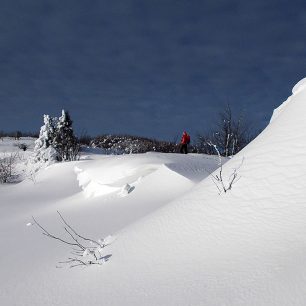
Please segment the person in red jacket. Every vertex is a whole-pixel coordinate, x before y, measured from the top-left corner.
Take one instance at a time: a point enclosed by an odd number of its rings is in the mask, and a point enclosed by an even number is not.
[[[190,136],[186,133],[188,132],[184,131],[181,139],[180,148],[180,153],[182,153],[187,154],[188,152],[188,147],[187,147],[190,142]]]

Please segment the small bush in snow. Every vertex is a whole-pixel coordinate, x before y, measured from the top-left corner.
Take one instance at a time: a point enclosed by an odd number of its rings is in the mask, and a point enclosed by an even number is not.
[[[18,155],[18,153],[12,153],[8,154],[4,153],[0,158],[0,183],[8,183],[13,181],[13,180],[16,176],[15,170],[16,162]]]
[[[237,168],[233,169],[233,171],[227,179],[227,182],[225,179],[223,173],[223,164],[221,155],[216,145],[211,143],[208,143],[216,152],[218,156],[219,162],[219,173],[217,174],[210,174],[214,183],[218,190],[220,195],[227,192],[232,189],[233,184],[239,179],[237,171],[241,166],[244,160],[242,160],[241,165]]]
[[[18,148],[24,151],[26,151],[28,149],[28,145],[24,143],[20,143],[19,145],[18,143]]]
[[[79,234],[72,228],[58,211],[57,212],[64,227],[64,230],[68,238],[60,237],[56,236],[52,234],[48,231],[32,216],[33,223],[26,224],[29,226],[34,224],[39,227],[43,234],[44,235],[50,238],[58,241],[63,244],[70,246],[71,250],[70,255],[66,261],[58,262],[61,264],[66,264],[71,268],[81,266],[97,265],[101,265],[107,261],[108,261],[111,255],[102,255],[103,250],[110,242],[106,239],[100,239],[97,241],[83,236]]]

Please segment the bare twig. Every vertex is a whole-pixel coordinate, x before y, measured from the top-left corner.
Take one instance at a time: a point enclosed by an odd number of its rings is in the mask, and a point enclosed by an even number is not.
[[[77,236],[86,241],[88,241],[94,243],[102,248],[106,245],[102,245],[96,241],[92,239],[86,238],[80,235],[68,224],[59,211],[56,212],[59,214],[59,215],[61,219],[68,228]]]
[[[32,216],[33,222],[42,230],[42,234],[48,237],[56,240],[68,245],[73,249],[70,253],[75,257],[69,257],[68,260],[59,262],[61,264],[69,264],[70,268],[78,266],[99,265],[103,264],[104,261],[101,255],[101,249],[105,247],[107,244],[102,244],[94,240],[85,237],[77,233],[68,223],[63,217],[59,211],[57,212],[61,220],[64,224],[64,230],[69,236],[72,241],[56,236],[52,234],[44,227]],[[95,244],[97,246],[88,245],[84,244],[80,239],[84,241],[85,243],[88,242]]]
[[[219,192],[219,196],[223,191],[225,193],[230,190],[231,190],[234,183],[238,180],[239,180],[237,171],[242,165],[244,161],[244,157],[242,160],[240,164],[237,168],[235,168],[231,174],[228,179],[228,183],[226,184],[225,184],[223,176],[223,164],[221,155],[216,145],[208,141],[208,145],[214,148],[218,156],[219,162],[219,174],[214,175],[210,173],[212,180],[217,188]]]
[[[43,227],[42,227],[34,217],[33,215],[32,218],[35,224],[42,229],[44,235],[49,236],[47,237],[52,238],[60,241],[66,244],[73,246],[78,246],[80,245],[76,243],[72,243],[65,240],[61,238],[55,236],[51,234]]]

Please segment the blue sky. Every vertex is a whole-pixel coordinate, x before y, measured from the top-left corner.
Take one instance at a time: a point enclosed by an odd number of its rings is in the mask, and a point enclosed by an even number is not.
[[[243,111],[256,129],[263,128],[268,122],[274,108],[288,97],[294,84],[306,75],[306,0],[230,0],[152,0],[92,1],[70,0],[0,0],[0,130],[38,131],[42,123],[42,114],[60,115],[62,108],[69,110],[78,134],[85,130],[88,134],[95,135],[105,133],[125,133],[171,140],[185,129],[194,135],[211,127],[221,109],[228,103],[236,113]]]

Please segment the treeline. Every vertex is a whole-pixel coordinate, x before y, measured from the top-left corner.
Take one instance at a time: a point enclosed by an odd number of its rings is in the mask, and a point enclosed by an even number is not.
[[[21,137],[31,137],[43,139],[40,145],[43,148],[54,147],[62,156],[60,158],[64,160],[71,159],[66,157],[68,151],[73,149],[74,153],[76,146],[82,150],[82,146],[101,148],[107,154],[123,154],[152,152],[175,153],[179,153],[179,144],[174,141],[163,141],[139,136],[125,135],[118,135],[104,134],[94,137],[89,136],[85,131],[80,137],[73,136],[72,121],[67,111],[68,122],[64,124],[70,132],[73,145],[70,149],[70,139],[68,143],[63,135],[61,141],[55,139],[53,134],[58,128],[58,118],[54,117],[46,116],[44,120],[48,119],[39,134],[29,132],[25,133],[20,131],[8,132],[0,131],[0,138],[7,137],[13,137],[18,140]],[[220,113],[215,122],[214,126],[195,136],[188,146],[188,153],[216,154],[216,147],[222,156],[230,156],[234,155],[244,148],[250,141],[256,137],[258,133],[254,133],[249,120],[241,114],[233,114],[231,107],[228,104]],[[64,149],[59,148],[64,145]]]
[[[101,135],[94,138],[90,141],[89,146],[93,147],[97,147],[103,149],[106,153],[115,154],[145,153],[150,151],[154,152],[173,153],[178,152],[178,146],[176,143],[147,138],[128,135]],[[82,144],[82,139],[80,139],[80,140]]]
[[[7,131],[0,130],[0,139],[5,137],[9,137],[17,139],[20,139],[22,137],[27,137],[38,138],[39,134],[38,132],[23,132],[19,130],[15,131],[5,132]]]
[[[240,151],[258,135],[252,128],[252,125],[246,116],[242,113],[235,114],[228,104],[222,111],[220,111],[216,120],[214,126],[195,136],[188,148],[188,153],[199,153],[212,155],[216,155],[216,147],[220,155],[225,156],[225,157],[235,155]],[[147,138],[128,135],[103,135],[92,138],[85,135],[84,137],[80,137],[80,144],[92,147],[98,147],[103,149],[106,153],[113,154],[143,153],[151,151],[169,153],[179,153],[179,144],[174,142],[161,141]]]

